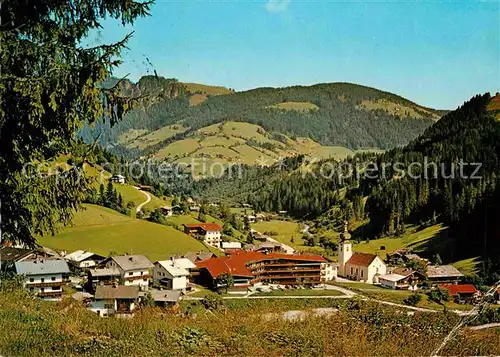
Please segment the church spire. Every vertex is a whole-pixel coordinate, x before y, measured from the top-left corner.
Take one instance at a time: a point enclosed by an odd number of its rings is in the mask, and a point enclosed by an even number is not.
[[[349,240],[351,237],[350,233],[348,231],[348,223],[346,219],[344,222],[344,231],[341,235],[341,240],[344,241]]]

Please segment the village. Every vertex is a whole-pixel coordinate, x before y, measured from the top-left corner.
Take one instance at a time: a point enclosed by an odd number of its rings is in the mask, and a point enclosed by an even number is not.
[[[41,299],[48,301],[59,301],[66,295],[77,301],[81,301],[87,308],[101,317],[116,316],[131,317],[140,306],[157,306],[176,312],[182,299],[200,299],[200,293],[211,291],[240,298],[249,298],[257,294],[278,291],[284,296],[294,296],[297,289],[304,289],[303,296],[329,293],[335,298],[353,297],[345,288],[346,284],[367,284],[392,291],[433,292],[445,292],[446,298],[457,304],[473,304],[481,298],[481,293],[474,285],[463,282],[464,275],[452,265],[433,265],[416,254],[400,249],[388,254],[384,261],[379,255],[353,251],[353,246],[346,221],[344,231],[340,236],[336,261],[308,252],[297,252],[293,248],[259,232],[253,231],[253,238],[259,244],[243,244],[239,242],[223,242],[221,236],[222,227],[215,223],[184,224],[184,231],[213,248],[218,252],[188,252],[153,262],[143,255],[135,254],[104,256],[89,251],[59,252],[48,248],[28,249],[7,244],[0,248],[2,270],[18,275],[22,280],[25,289]],[[494,293],[493,302],[500,304],[500,288]]]

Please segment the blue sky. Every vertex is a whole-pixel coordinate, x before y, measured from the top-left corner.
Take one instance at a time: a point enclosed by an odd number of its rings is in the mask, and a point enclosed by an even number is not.
[[[261,1],[173,1],[157,0],[151,11],[151,17],[141,19],[132,26],[135,33],[123,57],[124,63],[115,74],[120,76],[129,73],[133,81],[155,69],[159,75],[177,78],[182,81],[219,85],[241,90],[264,86],[278,87],[299,84],[305,85],[323,82],[351,82],[371,86],[401,95],[420,104],[436,108],[450,109],[456,107],[476,93],[500,91],[500,13],[498,1],[348,1],[305,1],[283,0]],[[90,41],[117,41],[132,29],[120,28],[116,22],[106,20],[103,30]],[[147,64],[146,56],[152,65]]]

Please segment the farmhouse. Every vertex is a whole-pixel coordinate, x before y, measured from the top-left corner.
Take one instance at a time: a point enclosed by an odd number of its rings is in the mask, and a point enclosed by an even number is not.
[[[105,257],[94,253],[82,250],[78,250],[74,252],[66,255],[62,257],[72,265],[76,267],[81,269],[86,268],[90,268],[98,265],[100,261],[104,260]]]
[[[55,301],[60,300],[62,295],[62,286],[66,284],[66,279],[70,272],[69,268],[65,260],[59,259],[39,259],[35,260],[27,260],[15,262],[16,274],[26,276],[26,280],[24,282],[24,289],[37,294],[41,299]]]
[[[160,208],[163,215],[167,217],[171,217],[173,215],[174,211],[173,207],[168,206],[164,206]]]
[[[339,266],[338,269],[338,275],[352,280],[363,281],[369,283],[379,283],[379,276],[386,274],[386,265],[378,255],[373,254],[361,253],[352,251],[352,245],[350,241],[350,235],[347,229],[347,223],[345,223],[344,231],[341,235],[341,244],[339,244],[338,257]]]
[[[0,270],[9,270],[14,268],[14,263],[25,260],[32,260],[37,258],[37,252],[33,250],[29,249],[18,248],[7,246],[2,246],[0,249]]]
[[[139,286],[123,286],[115,284],[110,286],[97,286],[94,301],[90,304],[89,309],[102,317],[115,315],[120,316],[132,316],[137,304],[139,293]]]
[[[110,178],[111,182],[122,184],[125,184],[126,180],[125,176],[121,175],[114,175]]]
[[[89,291],[95,291],[97,285],[110,285],[118,281],[121,275],[120,269],[116,268],[100,268],[98,269],[90,269],[87,274],[88,276],[86,288]]]
[[[221,226],[215,223],[201,223],[197,224],[185,224],[184,229],[185,233],[192,235],[198,239],[203,240],[205,244],[218,248],[222,247],[221,246]]]
[[[200,278],[203,284],[215,289],[221,287],[218,278],[225,275],[229,275],[233,277],[234,285],[235,289],[245,289],[257,283],[263,282],[284,284],[288,285],[301,284],[313,285],[325,281],[333,279],[333,269],[326,269],[331,263],[321,256],[311,255],[291,255],[275,253],[264,254],[259,252],[243,252],[224,257],[213,258],[196,264],[200,271]]]
[[[442,265],[438,266],[427,266],[427,276],[429,281],[435,284],[453,284],[458,282],[463,275],[458,269],[451,265]]]
[[[473,303],[475,299],[479,297],[480,293],[475,287],[474,285],[470,284],[441,284],[439,288],[447,290],[452,298],[453,298],[455,302],[460,303]]]
[[[396,268],[388,274],[382,275],[379,278],[380,285],[383,287],[395,290],[416,290],[419,282],[425,279],[423,275],[417,272],[410,269],[404,268]]]
[[[155,266],[145,257],[141,255],[125,255],[123,256],[114,256],[107,259],[101,263],[108,269],[118,269],[120,272],[120,278],[124,280],[124,285],[135,285],[139,286],[141,290],[147,290],[149,283],[149,278],[151,278],[150,270]]]
[[[247,215],[246,218],[249,223],[255,223],[256,221],[256,216],[252,215]]]
[[[194,263],[204,261],[212,258],[216,258],[217,257],[215,253],[209,252],[187,252],[183,257],[188,259],[192,262]]]
[[[155,285],[161,285],[170,290],[179,290],[185,293],[190,285],[188,277],[190,276],[190,269],[196,269],[196,265],[186,258],[181,258],[179,259],[173,259],[162,261],[158,261],[154,263],[153,274],[153,281]]]
[[[159,307],[168,308],[176,310],[179,302],[182,298],[182,292],[178,290],[152,290],[149,292],[155,303],[155,306]]]

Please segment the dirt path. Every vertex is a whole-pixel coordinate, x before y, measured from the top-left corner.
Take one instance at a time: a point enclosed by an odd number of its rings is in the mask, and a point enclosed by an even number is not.
[[[148,192],[140,190],[138,190],[146,196],[146,201],[142,203],[136,207],[136,213],[139,213],[145,205],[149,203],[151,200],[151,196]]]

